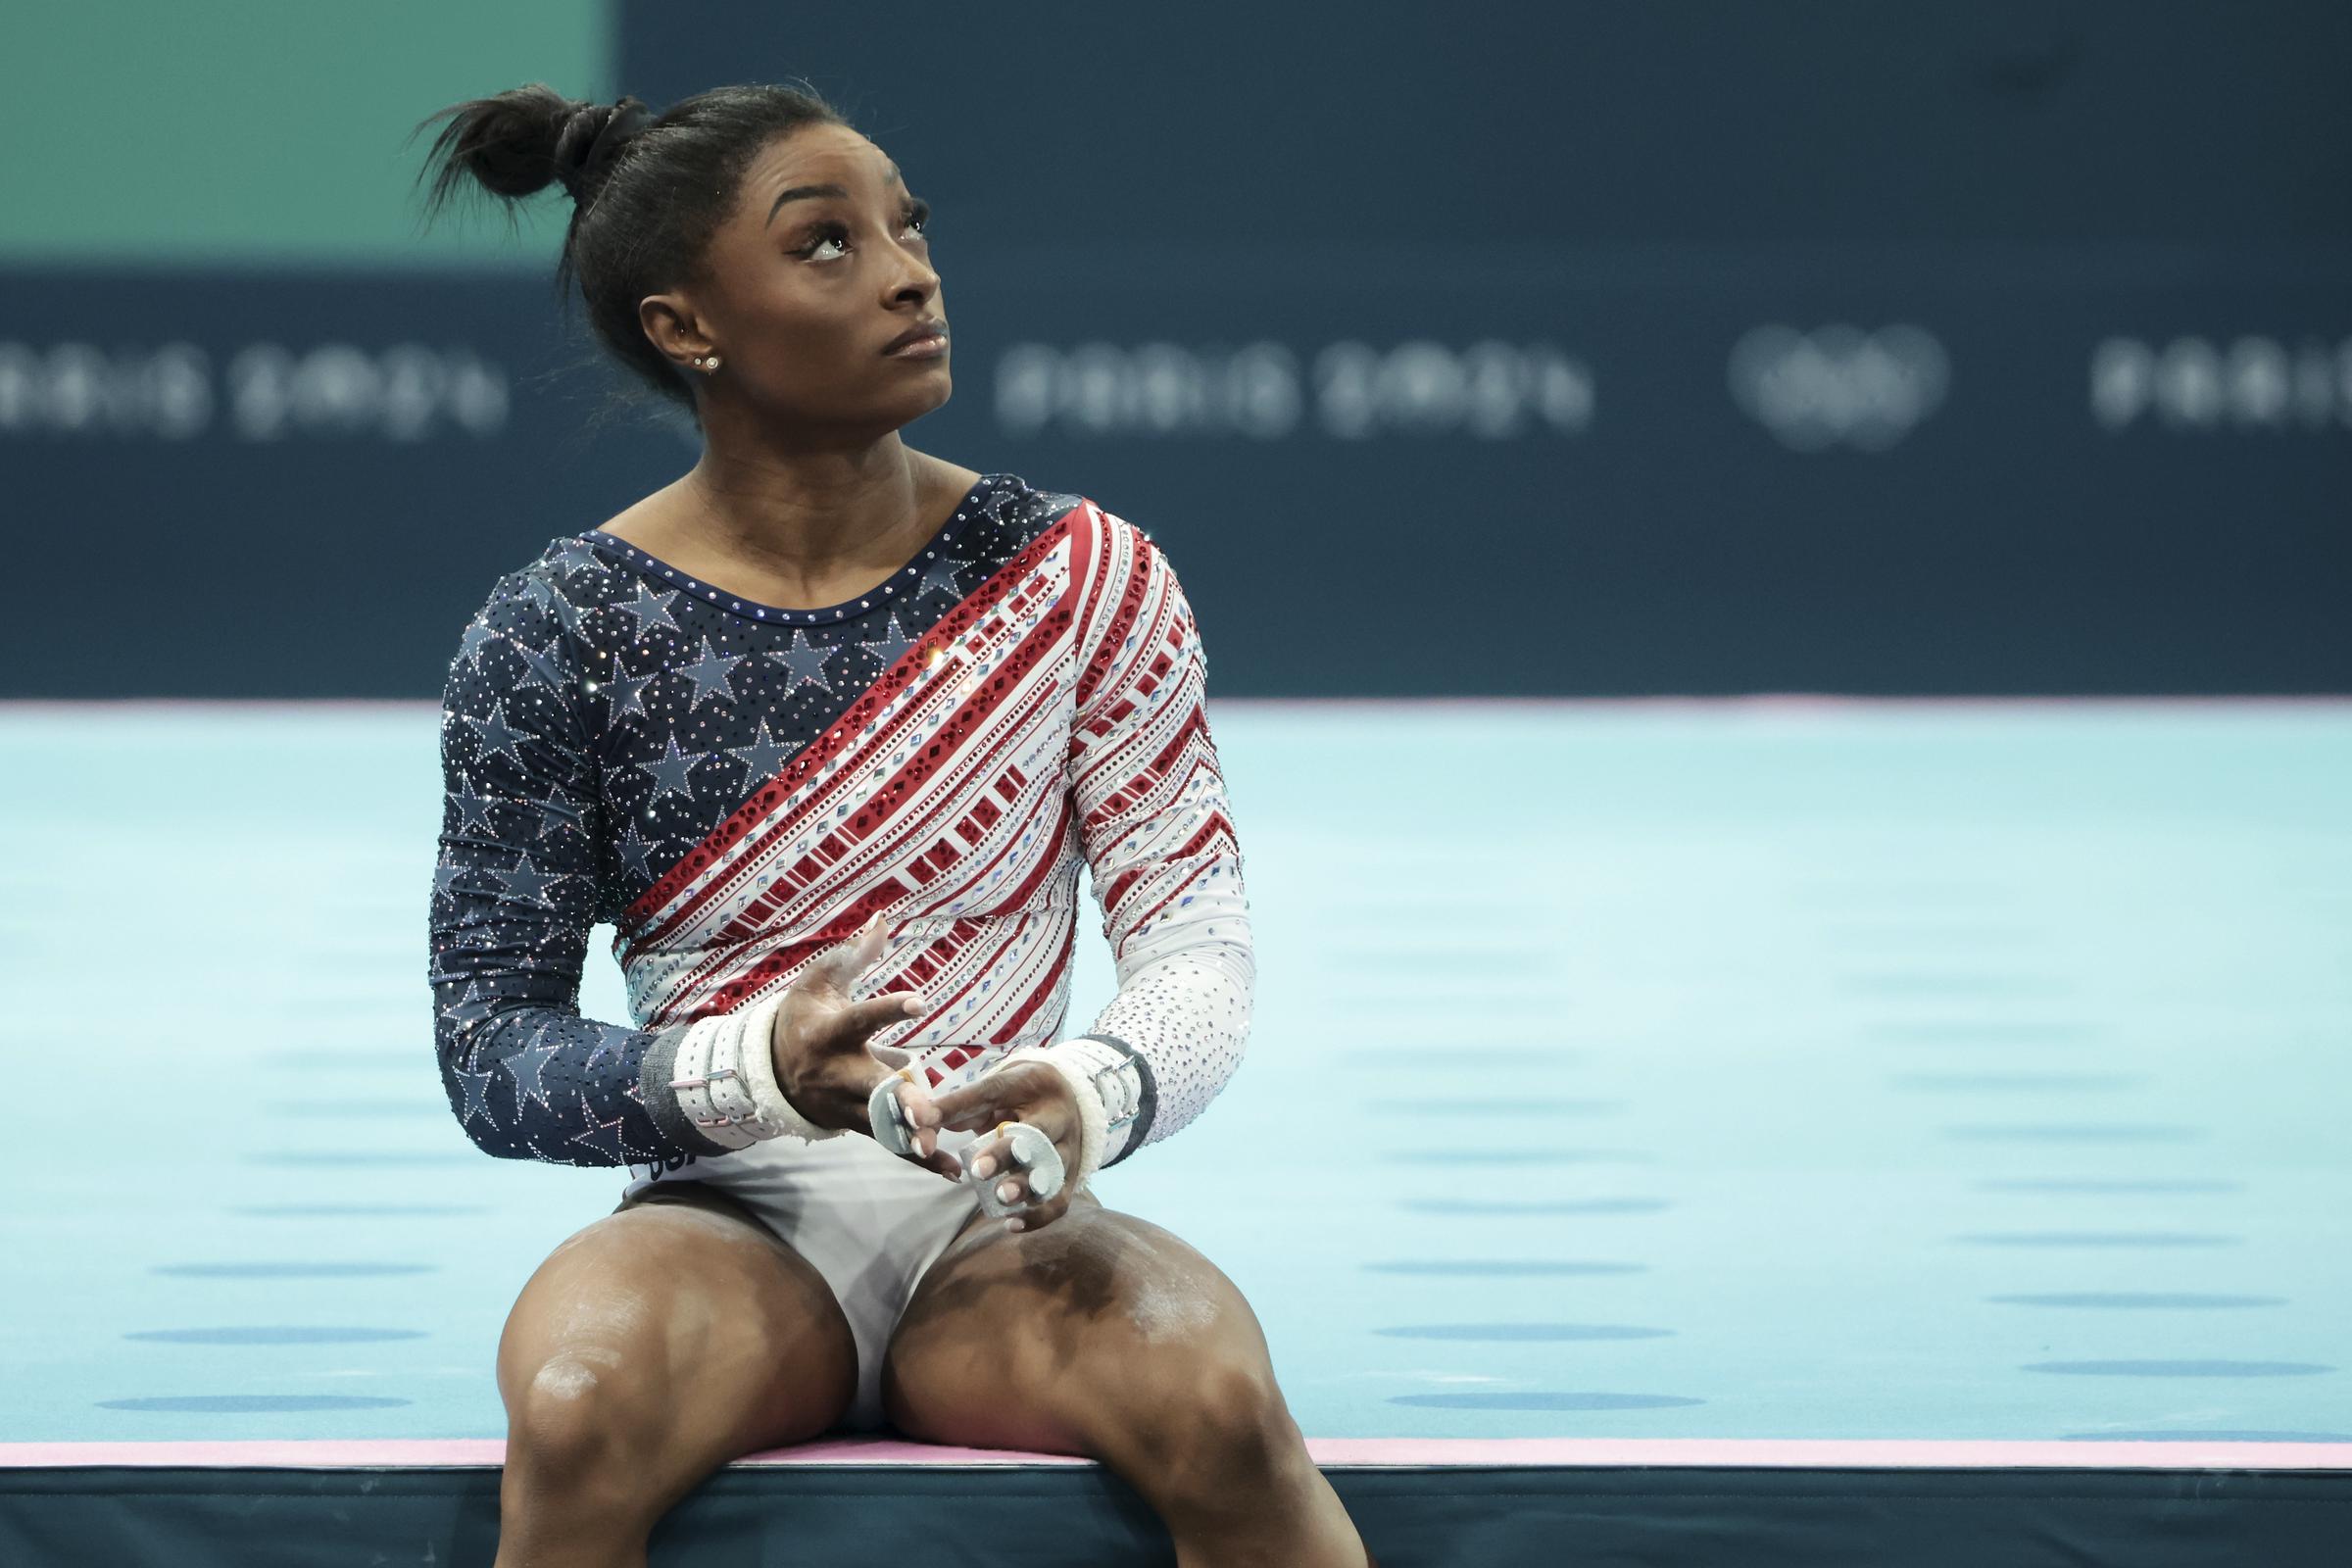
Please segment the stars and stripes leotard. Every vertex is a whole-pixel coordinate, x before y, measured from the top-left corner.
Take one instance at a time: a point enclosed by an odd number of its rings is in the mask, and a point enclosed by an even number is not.
[[[597,528],[554,539],[533,563],[503,577],[464,632],[446,683],[441,737],[445,807],[429,914],[437,1053],[453,1110],[478,1148],[500,1156],[662,1170],[727,1151],[699,1132],[668,1086],[677,1043],[691,1023],[772,994],[881,909],[895,941],[852,995],[918,988],[929,1009],[872,1037],[913,1051],[933,1085],[967,1082],[1011,1048],[1058,1039],[1068,1000],[1079,865],[1087,866],[1119,988],[1086,1034],[1127,1047],[1148,1111],[1114,1137],[1111,1158],[1172,1134],[1199,1113],[1239,1065],[1249,1027],[1254,969],[1242,862],[1204,708],[1203,653],[1186,598],[1165,557],[1144,532],[1088,501],[990,473],[904,570],[859,599],[813,612],[735,600]],[[591,925],[612,923],[633,1023],[580,1017],[578,984]]]

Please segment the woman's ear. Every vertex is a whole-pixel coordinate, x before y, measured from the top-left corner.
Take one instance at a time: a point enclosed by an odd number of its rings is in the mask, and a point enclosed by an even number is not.
[[[641,300],[638,312],[642,328],[658,350],[682,369],[691,368],[693,362],[710,354],[714,347],[701,328],[690,304],[683,296],[675,294],[657,294]]]

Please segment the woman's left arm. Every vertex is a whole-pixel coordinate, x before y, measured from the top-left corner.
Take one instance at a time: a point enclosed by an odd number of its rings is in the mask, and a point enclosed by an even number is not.
[[[1114,959],[1119,990],[1084,1036],[1017,1051],[973,1085],[938,1100],[945,1124],[986,1128],[1005,1119],[1034,1121],[1061,1147],[1071,1183],[1183,1128],[1216,1096],[1240,1064],[1250,1025],[1254,961],[1242,860],[1218,757],[1205,712],[1205,663],[1198,629],[1180,583],[1162,552],[1131,525],[1104,513],[1099,522],[1103,588],[1095,626],[1082,626],[1084,658],[1066,771],[1095,898]],[[1039,1224],[1066,1206],[1067,1190],[1052,1209],[1032,1217]]]

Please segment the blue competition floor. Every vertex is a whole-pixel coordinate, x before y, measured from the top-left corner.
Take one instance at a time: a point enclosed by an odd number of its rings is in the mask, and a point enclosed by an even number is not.
[[[2352,705],[1234,705],[1213,706],[1253,906],[1261,985],[1249,1064],[1200,1123],[1102,1180],[1104,1200],[1169,1225],[1226,1267],[1257,1307],[1300,1426],[1312,1437],[2352,1439]],[[494,1161],[471,1151],[444,1103],[431,1048],[423,910],[439,812],[433,707],[0,707],[0,973],[7,981],[18,1186],[0,1220],[11,1287],[0,1300],[0,1441],[501,1437],[491,1356],[507,1307],[548,1250],[615,1202],[622,1173]],[[1084,923],[1075,1023],[1110,995],[1109,957]],[[602,935],[583,1005],[626,1016]]]

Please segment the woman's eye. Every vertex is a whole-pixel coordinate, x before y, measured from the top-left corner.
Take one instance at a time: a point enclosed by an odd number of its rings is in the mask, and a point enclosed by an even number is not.
[[[808,245],[801,248],[798,254],[812,260],[820,259],[818,254],[826,244],[847,246],[850,238],[847,226],[837,223],[828,223],[818,230],[816,238]],[[902,226],[912,229],[927,238],[926,227],[930,212],[929,204],[917,202],[907,210],[902,221]]]

